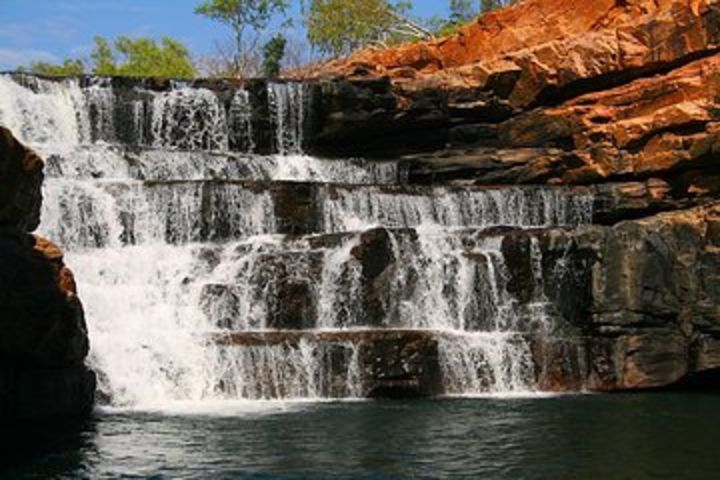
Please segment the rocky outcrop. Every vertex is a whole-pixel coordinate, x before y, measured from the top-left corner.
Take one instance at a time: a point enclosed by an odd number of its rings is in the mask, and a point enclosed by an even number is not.
[[[584,189],[594,196],[594,225],[571,229],[519,230],[504,232],[503,249],[510,273],[508,288],[522,306],[539,288],[558,310],[552,313],[557,332],[531,338],[538,385],[547,390],[615,390],[651,388],[702,383],[702,379],[717,378],[720,357],[717,324],[720,301],[713,286],[717,260],[717,231],[720,143],[720,4],[714,0],[590,0],[576,4],[551,0],[527,0],[507,9],[481,16],[456,35],[433,42],[405,45],[387,50],[366,50],[297,75],[316,81],[318,104],[311,143],[317,152],[328,155],[360,154],[404,158],[404,180],[409,184],[494,188],[499,185],[546,184]],[[394,260],[389,258],[378,268],[378,259],[387,258],[383,231],[365,234],[363,258],[368,258],[368,286],[365,291],[366,310],[384,315],[388,302],[383,276]],[[532,274],[529,253],[533,240],[542,255],[542,277]],[[558,265],[574,273],[559,279]]]
[[[720,206],[716,203],[709,206],[666,213],[637,220],[622,222],[610,227],[589,226],[574,231],[550,230],[541,232],[538,237],[543,255],[544,277],[550,279],[560,253],[572,261],[577,273],[573,281],[563,286],[545,282],[549,294],[559,288],[562,292],[559,306],[574,298],[574,306],[561,318],[577,332],[564,341],[539,342],[535,350],[538,366],[550,365],[552,374],[539,377],[541,384],[550,389],[572,389],[580,383],[590,390],[608,391],[656,388],[716,377],[720,355],[718,338],[720,322],[720,298],[715,287],[719,258],[717,225],[720,218]]]
[[[83,362],[88,352],[88,341],[82,306],[78,298],[72,272],[64,265],[62,252],[48,240],[25,233],[36,228],[40,217],[40,192],[43,164],[38,156],[15,140],[9,131],[0,126],[0,313],[0,423],[29,418],[78,416],[87,413],[92,407],[95,385],[94,374],[85,367]]]
[[[9,130],[0,126],[0,179],[2,179],[2,189],[0,189],[0,225],[7,227],[14,227],[22,231],[31,231],[37,228],[40,222],[40,214],[42,198],[41,189],[43,177],[43,162],[33,151],[27,149],[16,140]]]
[[[327,367],[322,396],[333,397],[346,395],[347,371],[356,367],[358,390],[355,395],[365,398],[382,397],[412,397],[437,395],[443,392],[440,364],[438,357],[438,332],[411,330],[355,330],[317,331],[298,330],[294,331],[245,332],[217,335],[216,342],[227,347],[250,347],[254,346],[297,350],[301,342],[306,346],[312,346]],[[351,349],[355,351],[357,358],[353,358]],[[350,362],[357,364],[352,368]]]
[[[589,248],[596,258],[592,273],[592,301],[589,308],[587,330],[592,336],[590,347],[591,370],[590,385],[593,389],[627,389],[657,387],[672,384],[687,376],[709,371],[718,367],[718,336],[720,324],[720,297],[715,286],[720,256],[718,230],[720,207],[715,204],[706,207],[664,214],[637,221],[621,223],[612,228],[590,230],[579,235],[580,248]]]
[[[457,98],[471,90],[483,91],[507,101],[512,108],[525,108],[626,81],[634,77],[666,69],[717,48],[719,11],[714,0],[592,0],[576,5],[554,0],[526,0],[513,7],[484,15],[460,30],[458,34],[429,43],[418,43],[387,50],[367,50],[328,65],[319,71],[319,76],[338,75],[347,78],[362,76],[389,77],[403,90],[444,89]]]
[[[374,152],[380,155],[412,154],[411,180],[471,178],[480,183],[587,183],[609,179],[647,178],[690,169],[704,162],[716,141],[718,99],[716,94],[719,71],[720,5],[714,0],[613,1],[591,0],[577,6],[553,0],[527,0],[507,9],[481,16],[454,36],[429,43],[419,43],[388,50],[367,50],[327,65],[312,74],[321,92],[314,134],[315,149],[324,153]]]

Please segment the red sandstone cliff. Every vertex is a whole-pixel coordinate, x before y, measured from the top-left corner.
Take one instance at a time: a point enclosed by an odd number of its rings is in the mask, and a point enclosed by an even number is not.
[[[317,82],[319,105],[312,142],[320,153],[404,158],[408,183],[499,185],[535,184],[584,185],[595,195],[595,226],[575,230],[547,229],[537,234],[544,258],[561,258],[574,265],[572,282],[566,286],[550,284],[550,294],[577,303],[567,315],[585,339],[538,345],[534,353],[544,367],[541,383],[549,390],[577,389],[580,384],[595,390],[652,388],[705,378],[708,372],[720,372],[719,297],[713,286],[718,263],[718,199],[720,195],[720,0],[526,0],[515,6],[479,17],[456,35],[433,42],[404,45],[386,50],[369,49],[327,64],[310,75]],[[527,251],[527,232],[517,232],[503,240],[511,271]],[[519,268],[515,277],[522,290],[532,290],[531,275]],[[584,358],[585,364],[573,364],[572,358]]]

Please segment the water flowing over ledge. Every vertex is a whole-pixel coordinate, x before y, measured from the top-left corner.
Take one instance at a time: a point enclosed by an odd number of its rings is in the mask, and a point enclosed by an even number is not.
[[[548,271],[536,228],[574,227],[592,222],[594,197],[589,191],[544,187],[500,188],[403,186],[403,173],[397,161],[323,160],[303,154],[305,128],[312,117],[307,89],[301,84],[269,84],[265,91],[274,155],[255,155],[262,131],[254,122],[252,94],[241,88],[230,95],[179,83],[162,92],[140,86],[117,91],[108,80],[59,82],[5,75],[0,76],[0,121],[11,126],[48,158],[42,231],[62,244],[78,278],[90,323],[93,367],[99,372],[100,394],[112,407],[149,408],[153,405],[257,399],[335,399],[404,394],[442,395],[517,395],[538,391],[543,370],[538,364],[545,342],[566,339],[557,305],[560,286],[573,281],[569,253],[554,259]],[[529,288],[518,287],[518,267],[529,276]]]

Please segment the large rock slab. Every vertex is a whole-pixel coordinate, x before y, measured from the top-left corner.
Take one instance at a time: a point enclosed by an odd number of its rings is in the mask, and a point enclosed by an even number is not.
[[[88,340],[82,305],[78,297],[72,273],[64,264],[63,255],[59,248],[47,240],[25,233],[36,228],[39,220],[43,163],[35,153],[21,145],[5,128],[0,131],[0,240],[0,423],[28,418],[80,416],[89,412],[94,398],[95,376],[82,364],[88,352]]]
[[[439,89],[460,92],[472,89],[489,91],[499,97],[508,99],[512,106],[524,108],[558,97],[623,81],[632,76],[667,67],[717,47],[720,31],[718,24],[720,13],[716,1],[648,0],[588,0],[577,5],[557,0],[527,0],[507,9],[482,15],[454,35],[431,42],[409,44],[386,50],[371,49],[362,51],[313,71],[314,76],[371,77],[389,77],[404,90]]]

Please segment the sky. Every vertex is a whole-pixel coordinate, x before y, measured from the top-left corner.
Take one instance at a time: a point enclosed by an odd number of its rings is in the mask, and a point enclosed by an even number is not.
[[[97,35],[113,38],[119,35],[161,37],[165,35],[179,39],[187,45],[193,54],[201,56],[214,53],[216,41],[226,41],[229,32],[223,27],[193,13],[195,7],[201,0],[0,0],[0,70],[11,70],[34,61],[59,62],[68,57],[88,57],[93,47],[93,37]],[[415,0],[414,14],[423,17],[446,13],[447,0]],[[304,38],[299,13],[299,0],[292,0],[291,15],[296,26],[284,33],[291,38]]]

